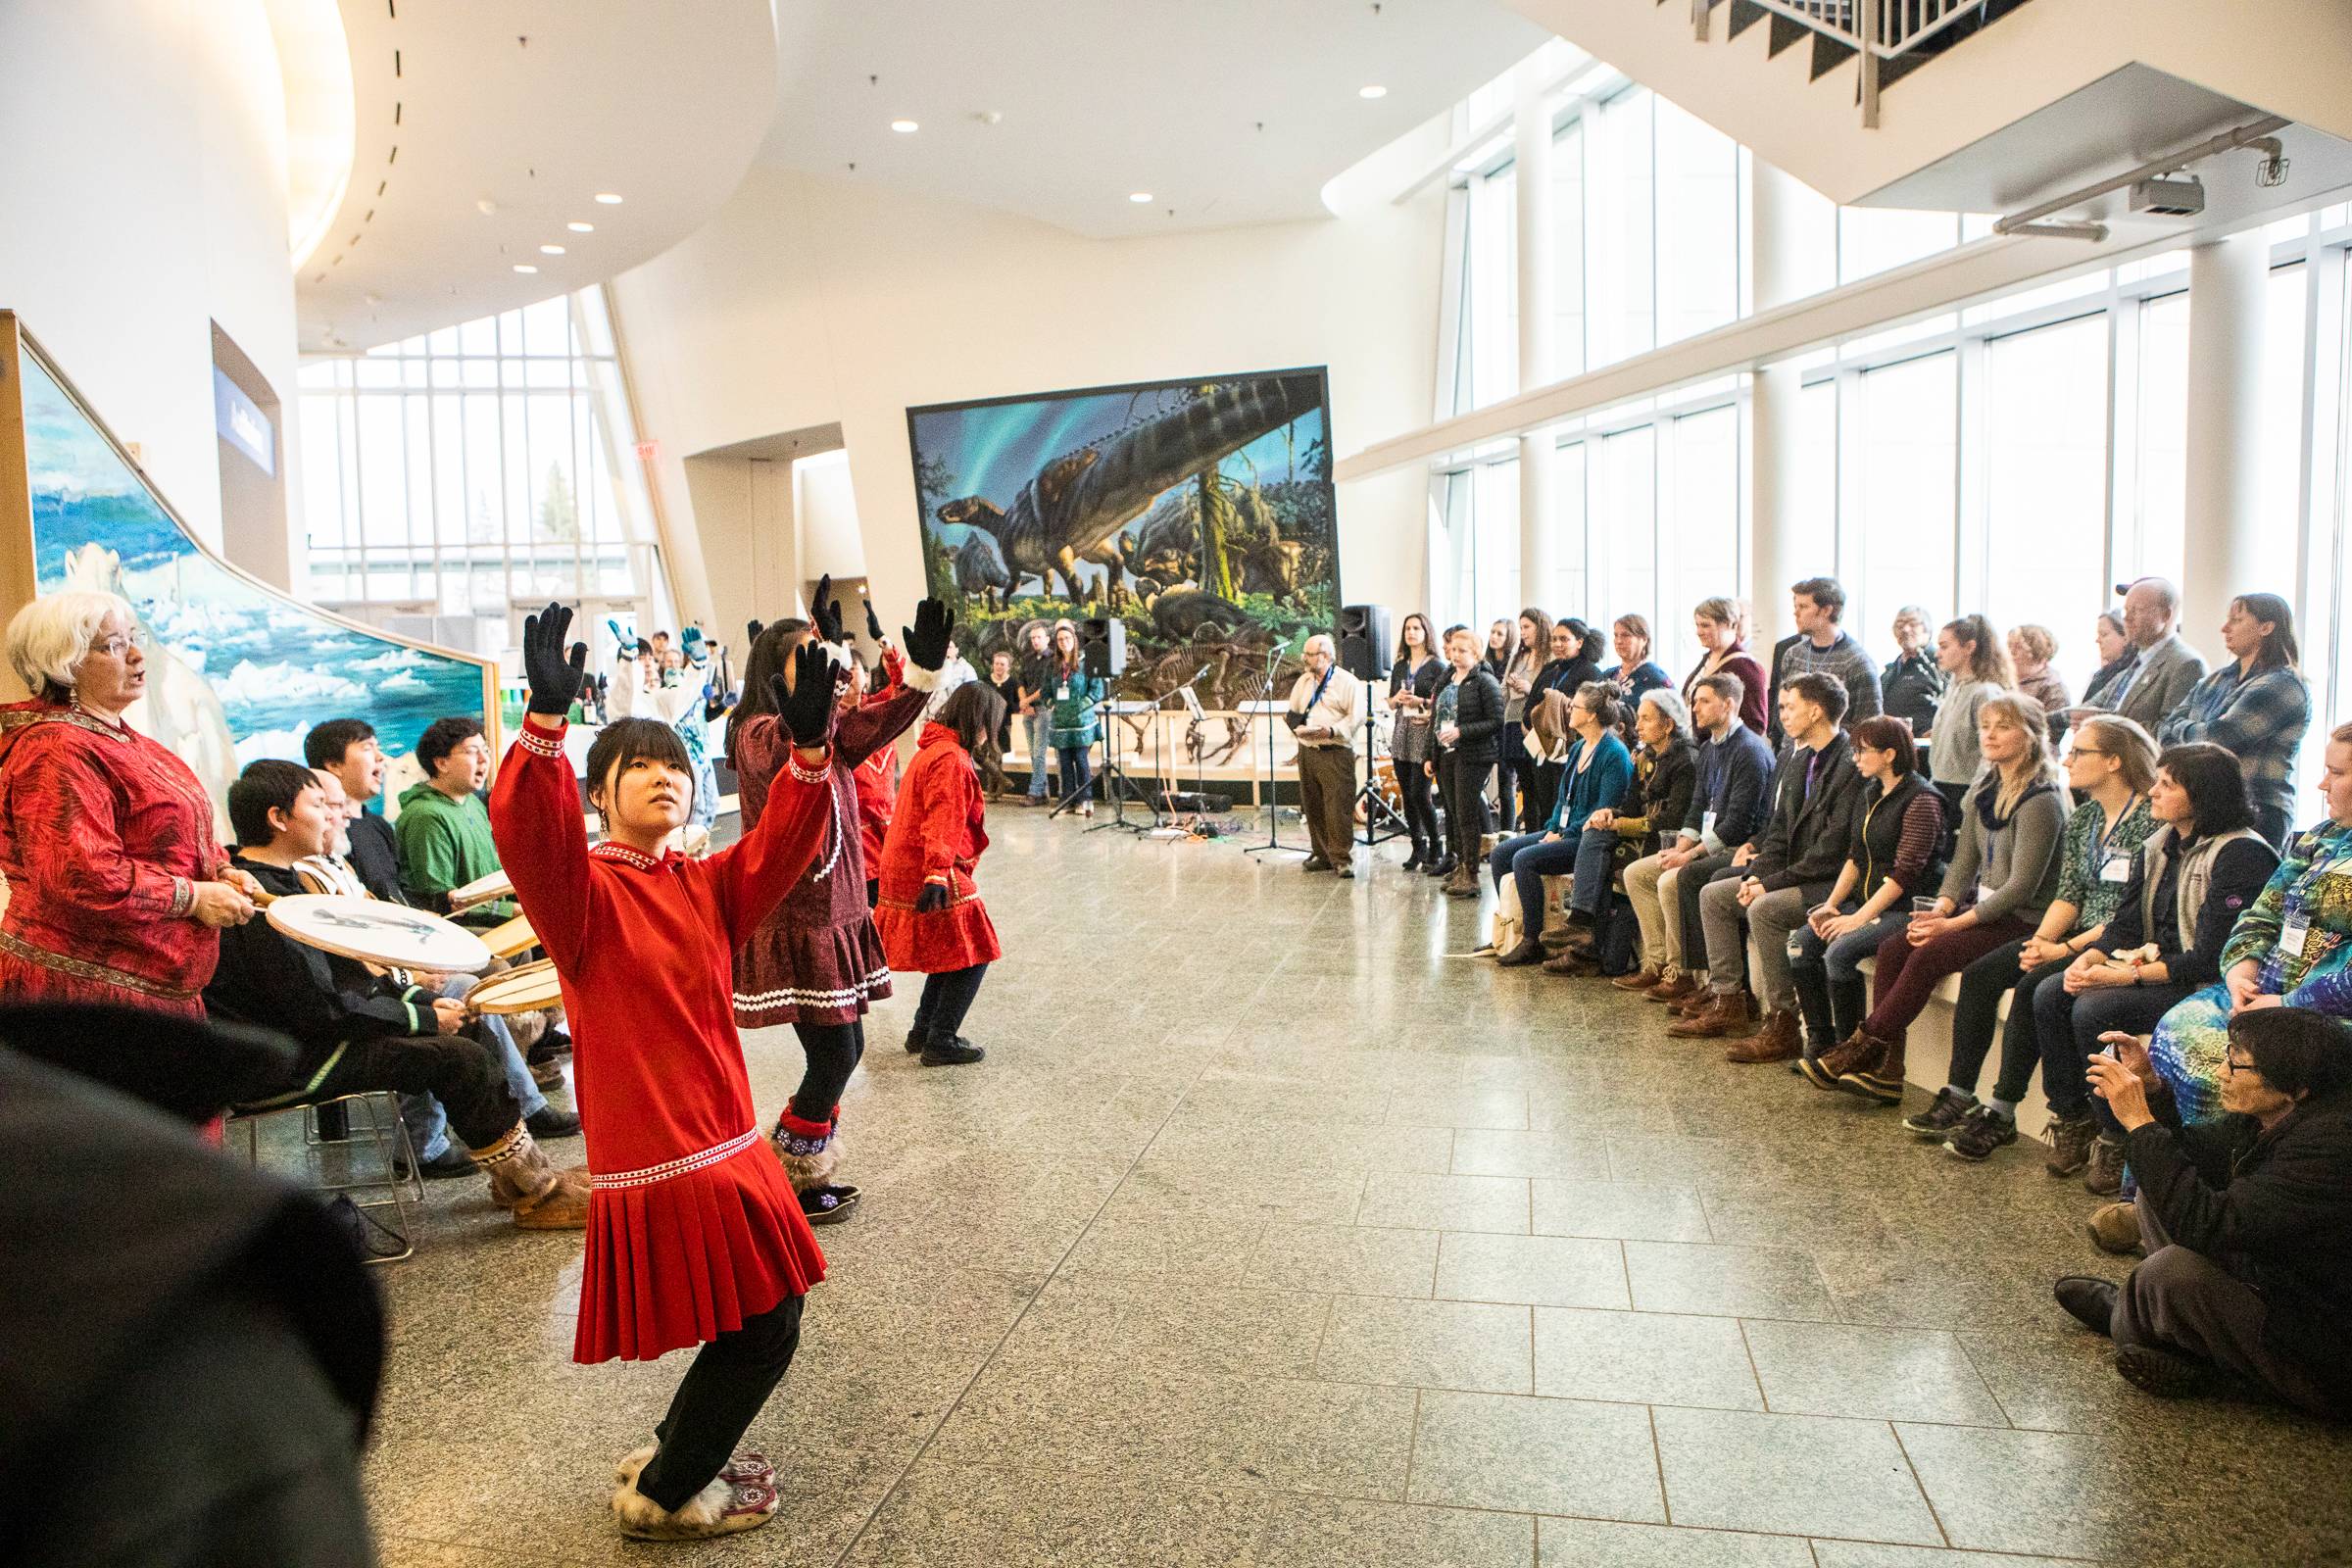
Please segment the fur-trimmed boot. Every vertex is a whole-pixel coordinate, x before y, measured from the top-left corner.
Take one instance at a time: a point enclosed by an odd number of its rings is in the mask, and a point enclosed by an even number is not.
[[[822,1121],[804,1118],[788,1102],[771,1133],[771,1144],[800,1200],[805,1217],[812,1224],[834,1224],[846,1219],[860,1196],[858,1188],[832,1182],[843,1150],[837,1107]]]
[[[771,1472],[763,1478],[741,1463],[741,1455],[676,1510],[666,1510],[637,1491],[637,1478],[658,1450],[650,1445],[625,1456],[615,1467],[615,1488],[611,1504],[622,1534],[638,1540],[668,1541],[707,1539],[756,1529],[772,1519],[778,1502]]]
[[[556,1168],[519,1121],[489,1148],[469,1151],[474,1162],[489,1176],[492,1200],[512,1213],[516,1228],[535,1230],[583,1230],[587,1224],[590,1185],[585,1167]]]

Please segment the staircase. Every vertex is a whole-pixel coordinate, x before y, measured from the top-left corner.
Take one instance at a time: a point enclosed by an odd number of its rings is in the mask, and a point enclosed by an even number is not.
[[[1856,92],[1866,128],[1879,125],[1879,93],[1906,74],[2023,4],[2026,0],[1690,0],[1695,37],[1705,39],[1715,11],[1725,11],[1729,34],[1735,37],[1759,22],[1768,22],[1768,59],[1799,42],[1811,40],[1809,79],[1816,79],[1849,59],[1861,58]],[[1654,0],[1658,6],[1678,0]]]

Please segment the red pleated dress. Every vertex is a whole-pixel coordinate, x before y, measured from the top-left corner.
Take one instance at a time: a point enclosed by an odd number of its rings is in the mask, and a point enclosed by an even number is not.
[[[574,1085],[592,1181],[574,1360],[646,1359],[711,1340],[822,1280],[826,1262],[758,1120],[731,1007],[732,954],[808,867],[825,836],[831,798],[829,764],[806,779],[794,762],[775,780],[761,823],[735,845],[698,861],[672,853],[658,858],[616,843],[585,844],[576,779],[562,750],[563,725],[531,714],[502,765],[490,806],[499,856],[558,973],[574,1044]]]
[[[948,726],[932,721],[923,727],[916,757],[906,774],[881,857],[876,923],[892,969],[943,974],[999,958],[1002,949],[972,875],[987,845],[984,794],[975,764]],[[926,881],[937,881],[949,889],[950,903],[944,909],[918,911],[914,905]]]

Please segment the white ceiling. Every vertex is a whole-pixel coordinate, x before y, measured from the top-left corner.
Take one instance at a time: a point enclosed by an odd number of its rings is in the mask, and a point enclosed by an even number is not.
[[[769,0],[500,0],[495,4],[456,4],[441,0],[339,0],[351,59],[357,126],[355,164],[338,217],[296,278],[301,349],[365,348],[604,280],[663,251],[704,223],[740,183],[773,113],[777,57]],[[599,191],[622,195],[618,207],[595,203]],[[589,235],[566,230],[572,220],[593,223]],[[541,244],[564,245],[564,256],[541,255]]]
[[[801,0],[780,10],[782,67],[773,124],[760,158],[775,164],[1026,215],[1082,234],[1102,238],[1319,217],[1321,186],[1352,164],[1439,113],[1551,36],[1494,0]],[[918,122],[912,135],[889,128],[899,117]],[[1388,89],[1376,102],[1358,96],[1372,83]],[[1127,199],[1149,190],[1149,206]]]

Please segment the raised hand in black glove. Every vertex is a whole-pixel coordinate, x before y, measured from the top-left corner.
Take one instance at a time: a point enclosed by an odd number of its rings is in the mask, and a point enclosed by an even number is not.
[[[820,577],[811,609],[811,618],[819,641],[838,645],[844,641],[844,630],[839,606],[835,603],[829,574]]]
[[[883,642],[885,634],[881,623],[869,597],[862,601],[865,613],[866,628],[870,639],[877,643]]]
[[[753,619],[747,622],[747,635],[745,643],[747,654],[752,645],[756,643],[764,629],[764,623],[758,619]]]
[[[585,643],[572,643],[566,658],[564,640],[573,612],[560,604],[550,603],[543,612],[526,617],[522,639],[523,657],[529,693],[527,712],[562,718],[566,716],[584,682],[587,652]]]
[[[821,749],[829,738],[836,709],[838,684],[846,680],[846,671],[837,671],[824,648],[814,643],[803,643],[791,652],[793,679],[789,687],[781,674],[770,677],[770,692],[777,718],[799,748]]]
[[[915,625],[902,630],[903,645],[907,659],[918,668],[935,671],[943,666],[955,624],[955,615],[950,607],[940,600],[926,598],[917,604]]]
[[[950,891],[946,886],[927,881],[918,894],[914,906],[916,912],[929,912],[944,909],[950,905]]]

